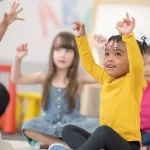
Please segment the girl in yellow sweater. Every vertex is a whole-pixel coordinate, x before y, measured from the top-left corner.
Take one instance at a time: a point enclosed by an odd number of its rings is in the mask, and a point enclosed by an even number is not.
[[[89,46],[87,37],[85,33],[85,28],[83,23],[79,22],[74,22],[75,26],[72,28],[78,32],[76,39],[79,50],[81,61],[83,65],[87,72],[97,80],[102,86],[100,96],[101,100],[100,105],[100,122],[101,126],[95,130],[95,131],[92,135],[84,130],[72,125],[68,125],[63,129],[62,136],[64,140],[72,149],[79,150],[99,150],[103,149],[108,150],[139,150],[141,141],[140,126],[140,103],[142,98],[142,94],[146,84],[144,77],[144,72],[142,56],[138,44],[139,44],[142,49],[146,50],[146,48],[141,46],[142,43],[137,42],[132,32],[135,26],[135,18],[130,19],[128,14],[126,14],[126,18],[123,19],[123,21],[117,23],[116,28],[121,35],[113,36],[109,39],[105,46],[104,69],[95,63]],[[69,149],[61,145],[54,145],[50,146],[49,150],[65,150]]]

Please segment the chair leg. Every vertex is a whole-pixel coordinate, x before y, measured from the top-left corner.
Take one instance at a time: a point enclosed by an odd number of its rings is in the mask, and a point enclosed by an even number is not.
[[[36,117],[39,116],[41,109],[41,101],[37,100],[36,101]]]
[[[21,121],[22,112],[23,104],[23,98],[18,98],[17,104],[16,107],[16,124],[17,130],[19,128]]]
[[[35,99],[29,99],[28,102],[25,114],[24,118],[24,122],[31,120],[31,119],[36,117],[36,111],[37,107],[36,109],[36,103]]]

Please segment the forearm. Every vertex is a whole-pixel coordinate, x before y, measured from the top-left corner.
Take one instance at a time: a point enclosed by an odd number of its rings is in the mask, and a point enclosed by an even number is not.
[[[1,41],[8,27],[8,25],[2,21],[0,23],[0,41]]]
[[[103,68],[102,68],[98,65],[96,64],[92,55],[88,41],[86,36],[80,38],[76,38],[77,44],[79,49],[80,57],[82,64],[87,72],[97,80],[98,82],[103,83],[103,81],[106,76],[106,74]]]
[[[123,40],[126,44],[127,51],[128,55],[129,65],[130,70],[139,68],[143,68],[143,64],[144,64],[140,50],[135,38],[133,33],[132,33],[128,35],[123,35]]]
[[[96,47],[96,51],[98,55],[98,57],[99,63],[102,68],[104,68],[103,64],[104,58],[105,53],[104,55],[104,53],[105,51],[103,47]]]
[[[125,41],[128,55],[129,65],[129,73],[128,75],[130,76],[131,82],[134,88],[139,89],[141,89],[142,85],[143,87],[145,86],[144,73],[144,66],[143,68],[144,63],[142,57],[142,55],[140,51],[139,47],[133,34],[129,34],[131,35],[127,35],[123,36],[123,40]]]
[[[15,58],[12,65],[11,72],[11,79],[14,83],[18,83],[20,81],[21,75],[21,59],[19,59],[15,57]]]

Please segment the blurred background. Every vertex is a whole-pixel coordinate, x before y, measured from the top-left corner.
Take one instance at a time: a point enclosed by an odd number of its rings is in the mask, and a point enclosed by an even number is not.
[[[150,13],[150,0],[17,0],[24,9],[20,14],[20,17],[26,18],[24,22],[19,21],[12,24],[8,29],[6,34],[0,44],[0,64],[10,64],[11,66],[15,54],[15,50],[17,45],[24,42],[27,42],[29,46],[29,50],[28,54],[24,59],[22,65],[22,72],[27,73],[31,73],[39,71],[47,71],[47,66],[48,58],[51,45],[53,38],[61,31],[72,31],[72,21],[81,21],[85,23],[86,27],[86,32],[91,40],[94,34],[101,34],[107,37],[107,38],[113,34],[117,34],[117,30],[115,28],[115,23],[119,20],[123,18],[127,12],[136,19],[136,23],[135,34],[136,38],[140,40],[143,35],[147,37],[147,43],[150,43],[150,21],[149,17]],[[88,116],[99,117],[99,97],[100,85],[86,86],[81,103],[82,103],[82,112]],[[16,85],[16,92],[41,92],[41,85],[24,86]],[[4,13],[8,10],[13,0],[0,0],[0,18],[2,18]],[[0,71],[0,82],[4,83],[8,87],[9,78],[9,74]],[[94,57],[96,62],[100,64],[99,56],[91,41],[91,46]],[[7,136],[4,135],[4,139],[24,139],[19,135]],[[83,70],[81,64],[79,70]],[[90,99],[94,100],[91,103]]]

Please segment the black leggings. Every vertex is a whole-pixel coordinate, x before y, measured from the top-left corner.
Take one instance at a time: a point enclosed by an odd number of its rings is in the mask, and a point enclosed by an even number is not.
[[[0,116],[3,115],[3,114],[5,111],[9,102],[9,94],[7,90],[4,85],[0,83]]]
[[[83,129],[73,125],[68,125],[66,126],[65,126],[62,132],[62,135],[63,139],[70,148],[74,150],[98,150],[102,149],[107,150],[140,150],[140,146],[139,142],[128,142],[125,140],[116,132],[111,128],[107,126],[101,126],[97,128],[93,134],[92,134],[88,132]]]

